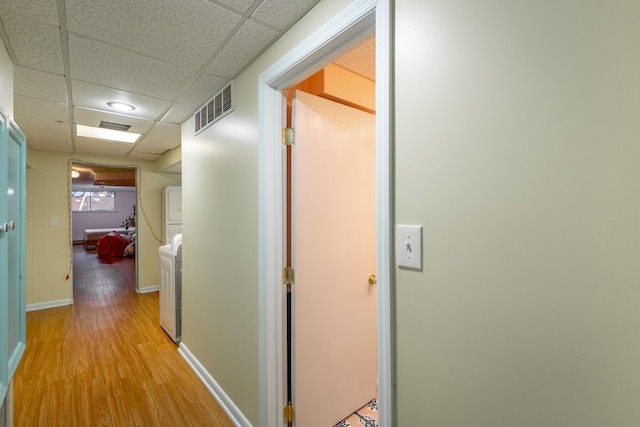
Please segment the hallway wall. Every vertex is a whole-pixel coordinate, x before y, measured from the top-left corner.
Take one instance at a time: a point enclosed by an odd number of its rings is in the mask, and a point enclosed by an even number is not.
[[[323,0],[317,6],[235,79],[236,110],[195,137],[193,117],[182,126],[183,203],[184,216],[183,237],[183,342],[253,425],[259,426],[258,328],[258,103],[257,82],[260,74],[347,5],[341,0]]]
[[[424,225],[424,271],[397,270],[397,381],[398,425],[504,427],[576,426],[587,427],[640,425],[637,398],[640,394],[640,119],[640,2],[623,0],[515,2],[504,0],[396,0],[396,223]]]

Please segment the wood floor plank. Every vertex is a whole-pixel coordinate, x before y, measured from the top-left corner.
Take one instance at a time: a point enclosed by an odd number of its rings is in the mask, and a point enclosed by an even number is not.
[[[79,245],[74,248],[74,305],[27,313],[27,349],[14,378],[14,423],[15,427],[53,426],[234,426],[227,416],[177,351],[177,347],[159,326],[158,293],[140,294],[135,293],[135,261],[128,258],[102,260],[92,251],[86,251]]]

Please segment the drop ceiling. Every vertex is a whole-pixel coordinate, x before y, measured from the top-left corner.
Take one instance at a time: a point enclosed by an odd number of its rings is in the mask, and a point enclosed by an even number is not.
[[[132,159],[154,160],[167,151],[180,145],[180,124],[238,74],[292,25],[316,4],[319,0],[218,0],[0,0],[0,34],[14,64],[14,118],[25,134],[31,149],[103,155]],[[130,131],[143,134],[136,144],[117,143],[75,136],[75,124],[97,126],[101,120],[131,125]],[[123,115],[107,106],[109,101],[120,101],[136,106],[134,111]]]
[[[31,149],[109,156],[128,159],[155,160],[164,153],[180,145],[180,125],[238,74],[312,8],[320,0],[4,0],[0,0],[0,35],[14,64],[14,118],[27,137]],[[143,134],[136,144],[119,143],[76,136],[76,124],[98,126],[101,120],[130,125],[129,131]],[[368,53],[355,51],[340,64],[364,75],[373,74],[371,40]],[[134,105],[136,109],[123,115],[106,104],[112,100]],[[172,171],[179,172],[180,166],[176,165]]]

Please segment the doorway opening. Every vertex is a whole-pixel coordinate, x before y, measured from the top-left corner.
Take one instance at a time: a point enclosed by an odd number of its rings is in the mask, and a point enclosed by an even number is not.
[[[287,105],[286,91],[375,34],[376,57],[375,92],[376,101],[375,134],[375,216],[377,319],[378,397],[379,425],[392,425],[394,416],[392,333],[393,325],[391,304],[393,287],[391,246],[392,236],[391,188],[390,41],[390,16],[388,0],[357,0],[261,75],[259,80],[260,100],[260,274],[260,378],[261,426],[281,426],[283,410],[288,404],[287,369],[287,323],[284,315],[287,302],[287,287],[284,272],[287,266],[286,245],[286,225],[289,218],[285,209],[286,189],[284,174],[287,158],[282,142],[282,128],[286,126]]]
[[[70,236],[72,248],[73,272],[71,283],[72,300],[78,285],[87,281],[77,281],[74,275],[86,270],[79,264],[101,266],[101,275],[111,271],[113,276],[131,285],[134,291],[138,291],[138,250],[136,229],[137,221],[138,179],[138,167],[117,166],[78,162],[70,162]],[[88,266],[86,271],[99,271]]]

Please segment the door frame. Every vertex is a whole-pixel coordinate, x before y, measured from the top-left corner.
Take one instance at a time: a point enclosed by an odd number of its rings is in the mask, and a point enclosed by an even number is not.
[[[286,54],[259,76],[259,345],[259,372],[260,426],[282,426],[282,411],[286,403],[286,348],[284,312],[286,294],[282,282],[282,270],[286,263],[284,239],[286,227],[284,167],[286,150],[282,144],[282,129],[286,121],[286,96],[282,91],[303,80],[337,57],[354,47],[375,29],[376,45],[376,219],[377,309],[379,408],[379,426],[392,426],[395,417],[394,370],[394,334],[395,318],[393,311],[394,282],[392,244],[393,231],[392,190],[393,165],[392,146],[392,84],[391,38],[392,18],[389,0],[357,0],[296,47]]]
[[[140,175],[141,173],[139,165],[113,164],[109,164],[98,162],[93,162],[76,159],[70,159],[68,163],[68,179],[69,191],[72,187],[72,170],[74,165],[83,166],[109,167],[113,168],[132,169],[135,171],[135,191],[136,208],[135,213],[136,229],[137,231],[139,226],[138,215],[140,207],[139,198],[140,196],[139,191]],[[72,304],[74,300],[73,254],[73,248],[74,244],[73,237],[73,216],[71,194],[70,190],[68,196],[69,222],[69,234],[71,254],[70,255],[70,264],[69,279],[71,300]],[[136,246],[135,267],[135,287],[136,293],[140,293],[139,282],[139,268],[140,240],[136,239]]]

